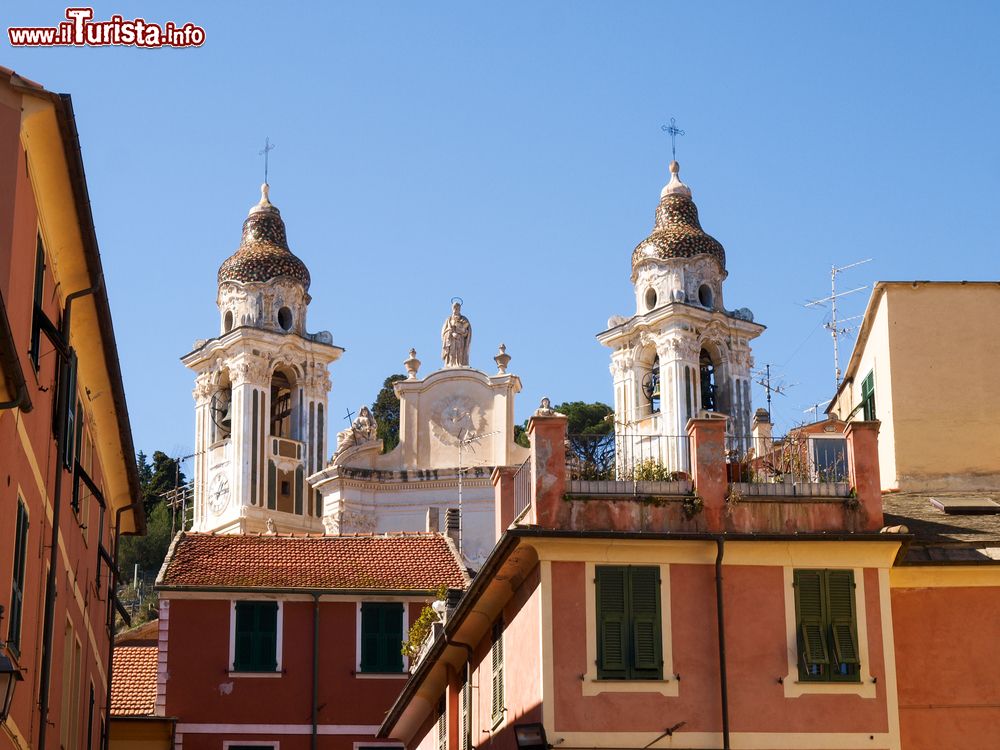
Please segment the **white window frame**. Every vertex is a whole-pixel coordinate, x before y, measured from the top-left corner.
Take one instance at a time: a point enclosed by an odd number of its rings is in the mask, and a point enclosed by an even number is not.
[[[598,563],[585,562],[585,609],[587,640],[586,647],[587,671],[582,680],[582,696],[593,696],[603,693],[658,693],[668,697],[677,697],[679,693],[679,684],[674,672],[672,660],[672,629],[670,587],[670,565],[666,563],[651,563],[647,561],[635,561],[615,560],[611,565],[658,567],[660,576],[661,648],[663,663],[663,678],[659,680],[638,680],[634,679],[618,680],[597,679],[597,621],[596,598],[596,567]]]
[[[367,603],[399,603],[403,604],[402,634],[405,641],[410,628],[409,617],[409,606],[413,601],[398,597],[367,597],[356,602],[355,664],[354,677],[361,679],[405,679],[409,677],[410,659],[403,654],[402,659],[403,670],[398,673],[363,673],[361,667],[362,656],[361,652],[362,634],[362,604]]]
[[[841,440],[844,444],[845,476],[842,482],[849,482],[848,448],[846,434],[837,432],[829,433],[817,433],[808,435],[808,469],[811,481],[820,482],[816,461],[814,441],[829,440]]]
[[[799,681],[798,636],[795,601],[794,570],[811,567],[835,567],[800,565],[783,567],[786,638],[788,672],[782,681],[785,698],[792,698],[810,694],[853,694],[865,699],[875,699],[877,695],[877,685],[871,674],[871,662],[869,652],[866,597],[865,590],[865,568],[842,568],[854,571],[856,628],[858,636],[859,682],[841,682]],[[883,628],[892,626],[882,621]]]
[[[227,669],[229,677],[264,678],[280,678],[283,673],[282,653],[283,649],[283,601],[260,595],[249,595],[230,600],[229,653]],[[276,601],[277,605],[276,638],[276,670],[272,672],[243,672],[234,670],[235,656],[236,604],[240,601]],[[276,742],[263,742],[262,745],[276,745]],[[255,744],[250,742],[245,743],[234,741],[234,744]]]

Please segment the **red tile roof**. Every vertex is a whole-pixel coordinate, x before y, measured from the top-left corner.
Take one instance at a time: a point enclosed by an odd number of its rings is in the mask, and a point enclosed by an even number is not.
[[[150,716],[154,714],[157,685],[157,646],[121,646],[114,649],[113,660],[111,703],[111,716]]]
[[[380,535],[302,536],[276,535],[226,535],[183,533],[174,541],[157,584],[160,588],[186,587],[197,588],[341,589],[434,591],[441,587],[464,588],[468,585],[468,576],[455,550],[446,537],[436,533],[396,533]]]

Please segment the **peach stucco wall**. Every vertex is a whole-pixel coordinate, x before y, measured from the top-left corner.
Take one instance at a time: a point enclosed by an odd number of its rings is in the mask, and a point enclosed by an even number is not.
[[[903,750],[929,750],[950,747],[966,750],[983,750],[1000,746],[1000,680],[997,676],[997,666],[1000,662],[1000,588],[994,587],[893,588],[892,598],[902,744]]]
[[[587,672],[585,588],[594,584],[586,579],[584,562],[552,562],[553,645],[555,701],[554,727],[558,731],[572,732],[633,731],[663,731],[664,727],[684,720],[684,732],[717,732],[722,728],[714,571],[713,565],[678,564],[670,565],[671,618],[670,627],[674,672],[680,676],[678,697],[668,697],[654,693],[602,693],[596,696],[583,696],[581,676]],[[779,679],[788,672],[783,569],[776,566],[739,566],[724,566],[724,578],[730,719],[732,732],[887,732],[889,728],[884,690],[878,689],[874,699],[851,695],[807,695],[787,699]],[[870,659],[867,669],[882,685],[886,685],[877,570],[864,571]]]

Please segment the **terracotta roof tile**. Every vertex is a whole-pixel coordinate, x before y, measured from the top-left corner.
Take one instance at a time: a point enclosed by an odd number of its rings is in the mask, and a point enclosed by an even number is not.
[[[111,716],[149,716],[154,714],[157,688],[157,662],[158,650],[157,646],[126,646],[115,648],[113,656],[111,707]]]
[[[157,583],[162,588],[183,587],[409,590],[432,591],[441,587],[466,588],[468,577],[454,549],[444,535],[433,533],[398,533],[379,535],[301,536],[273,535],[226,535],[183,533],[175,542]]]

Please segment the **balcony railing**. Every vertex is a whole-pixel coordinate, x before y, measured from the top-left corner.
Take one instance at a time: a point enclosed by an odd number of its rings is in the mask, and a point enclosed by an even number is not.
[[[776,437],[732,436],[727,438],[727,469],[728,479],[733,489],[745,495],[785,497],[794,496],[819,496],[844,497],[850,492],[846,439],[839,435],[816,435],[794,433]]]
[[[271,437],[272,445],[272,455],[279,458],[285,458],[297,460],[302,459],[304,445],[302,442],[282,437]]]
[[[602,435],[568,435],[567,440],[567,454],[568,490],[570,494],[593,495],[669,495],[688,494],[691,489],[688,472],[690,468],[689,442],[686,436],[612,434]]]
[[[515,522],[524,516],[531,505],[532,487],[532,479],[531,460],[529,456],[518,469],[514,476],[513,482],[514,490],[514,520]]]

